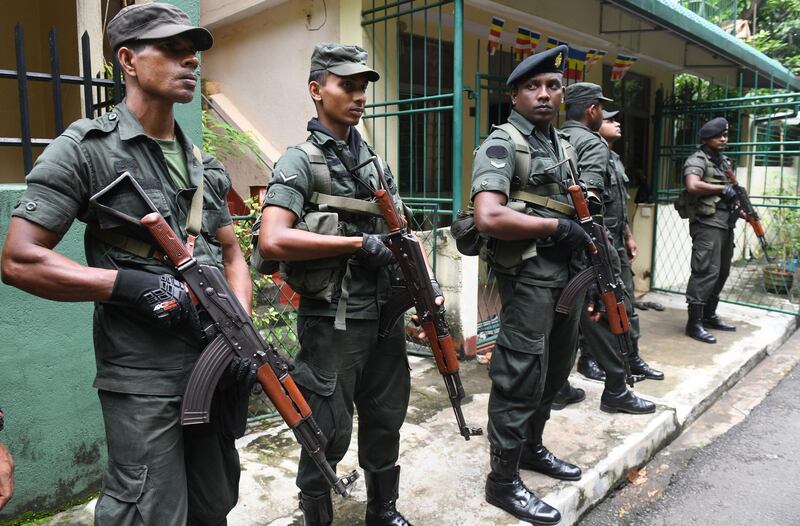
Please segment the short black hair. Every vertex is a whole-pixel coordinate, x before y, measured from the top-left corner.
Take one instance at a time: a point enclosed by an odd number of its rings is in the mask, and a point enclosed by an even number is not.
[[[571,104],[567,103],[565,111],[566,119],[569,120],[582,121],[585,113],[585,112],[589,107],[598,103],[598,100],[587,100],[585,101],[581,101]]]
[[[316,82],[320,85],[325,85],[329,74],[328,70],[316,70],[309,73],[308,83]]]
[[[136,54],[140,53],[148,44],[148,41],[140,40],[131,40],[129,41],[120,43],[114,50],[114,55],[118,52],[121,47],[125,47],[132,50]]]

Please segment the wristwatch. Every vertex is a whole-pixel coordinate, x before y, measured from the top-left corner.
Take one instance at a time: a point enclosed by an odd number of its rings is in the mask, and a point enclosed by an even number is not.
[[[1,408],[0,409],[0,431],[2,431],[4,426],[4,414]]]

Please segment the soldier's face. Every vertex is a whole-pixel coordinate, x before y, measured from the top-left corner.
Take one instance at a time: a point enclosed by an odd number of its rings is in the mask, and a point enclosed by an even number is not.
[[[315,82],[310,82],[309,89],[312,97],[318,104],[319,111],[324,113],[327,118],[340,125],[351,126],[358,124],[365,111],[366,98],[366,92],[369,82],[366,74],[362,74],[344,77],[329,73],[324,84],[319,84]]]
[[[610,142],[618,139],[622,136],[620,123],[613,118],[609,119],[605,119],[602,124],[599,130],[599,134],[605,139]]]
[[[131,51],[123,57],[125,47],[120,52],[120,61],[127,73],[135,78],[139,88],[153,98],[174,103],[187,103],[193,99],[197,81],[197,69],[199,62],[193,42],[187,37],[178,35],[170,38],[146,41],[138,51]]]
[[[703,141],[707,146],[713,150],[718,151],[724,150],[726,148],[728,141],[728,132],[726,131],[721,134],[715,137],[710,138]]]
[[[520,83],[516,89],[512,90],[511,98],[514,108],[536,126],[542,129],[550,124],[557,113],[563,97],[562,75],[558,73],[540,73]]]

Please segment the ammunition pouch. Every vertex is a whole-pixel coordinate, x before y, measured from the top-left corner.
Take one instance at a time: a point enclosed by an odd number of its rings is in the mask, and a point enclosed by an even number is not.
[[[718,195],[696,196],[691,194],[684,188],[679,194],[673,205],[681,218],[693,221],[698,217],[708,217],[714,215],[717,207],[717,203],[720,199]]]
[[[459,210],[456,220],[451,224],[451,233],[455,240],[458,251],[463,255],[472,256],[480,255],[486,244],[488,238],[478,231],[474,221],[474,214],[470,211]]]
[[[489,238],[485,252],[485,258],[490,265],[498,272],[508,274],[516,274],[524,261],[537,255],[537,241],[534,239],[509,241],[493,238]],[[506,206],[518,212],[525,213],[527,206],[526,202],[509,200]]]
[[[251,237],[251,242],[252,252],[250,258],[250,265],[252,269],[258,273],[266,275],[271,275],[278,272],[280,265],[279,261],[271,260],[265,260],[260,254],[258,247],[259,237],[259,233],[261,222],[261,216],[259,216],[252,226]]]
[[[302,261],[285,261],[280,263],[280,270],[281,278],[296,292],[302,296],[312,299],[323,300],[330,303],[340,281],[339,276],[344,265],[344,257],[333,257]],[[341,235],[341,229],[337,212],[308,212],[294,228],[324,235]]]

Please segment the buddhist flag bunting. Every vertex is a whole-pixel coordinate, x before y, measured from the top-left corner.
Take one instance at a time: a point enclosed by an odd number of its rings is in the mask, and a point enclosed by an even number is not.
[[[492,22],[490,28],[487,47],[489,55],[494,55],[500,45],[500,40],[505,20],[498,17],[492,17]]]
[[[574,47],[570,47],[568,53],[566,69],[564,73],[564,78],[572,81],[579,82],[583,80],[587,51]]]
[[[568,43],[553,37],[548,37],[546,48],[547,50],[552,49],[560,45],[567,45],[568,47]]]
[[[628,71],[638,59],[637,57],[633,57],[619,54],[617,57],[613,66],[610,79],[612,81],[621,81]]]
[[[530,31],[530,53],[528,54],[532,54],[536,49],[541,38],[541,34],[533,31]]]
[[[530,30],[519,25],[516,38],[515,47],[515,60],[520,61],[522,60],[531,54],[531,49]]]
[[[601,61],[603,57],[607,54],[607,51],[601,50],[591,49],[587,52],[586,59],[586,69],[597,63]]]

